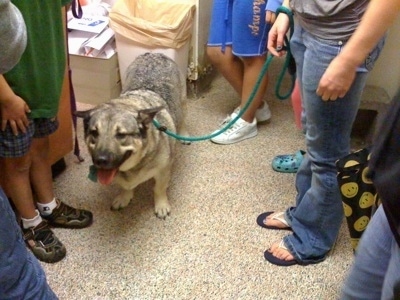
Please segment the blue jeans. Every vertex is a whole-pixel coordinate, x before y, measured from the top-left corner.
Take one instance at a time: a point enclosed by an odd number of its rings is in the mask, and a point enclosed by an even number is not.
[[[344,285],[341,298],[344,300],[348,299],[354,300],[358,299],[363,300],[374,299],[400,299],[400,249],[394,238],[382,206],[376,212],[368,225],[366,230],[363,235],[357,248],[355,259]]]
[[[8,199],[0,187],[0,299],[18,299],[47,300],[58,299],[47,283],[45,274],[39,262],[27,248],[23,239],[21,229],[17,224],[15,215],[11,208]]]
[[[333,101],[323,101],[316,93],[319,82],[324,72],[332,60],[338,55],[345,43],[341,41],[320,40],[304,30],[299,26],[295,26],[295,30],[290,42],[291,50],[296,62],[297,70],[297,76],[299,80],[305,119],[303,123],[305,127],[307,153],[296,175],[296,205],[286,210],[286,218],[289,222],[294,233],[283,238],[285,245],[299,263],[306,264],[319,262],[325,259],[327,253],[333,245],[336,239],[343,220],[343,209],[337,179],[336,161],[350,152],[350,137],[352,126],[356,116],[368,72],[372,67],[383,46],[383,39],[358,70],[356,77],[350,89],[343,98]]]

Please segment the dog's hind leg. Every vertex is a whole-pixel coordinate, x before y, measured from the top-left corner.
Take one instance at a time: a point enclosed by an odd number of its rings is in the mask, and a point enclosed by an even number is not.
[[[114,200],[111,207],[112,210],[119,210],[125,208],[130,202],[133,198],[133,190],[127,190],[123,189],[120,193]]]
[[[154,176],[155,181],[154,190],[154,195],[155,213],[157,217],[164,219],[170,214],[171,208],[168,199],[167,195],[167,191],[170,180],[171,174],[171,170],[167,169],[164,173],[163,170]]]

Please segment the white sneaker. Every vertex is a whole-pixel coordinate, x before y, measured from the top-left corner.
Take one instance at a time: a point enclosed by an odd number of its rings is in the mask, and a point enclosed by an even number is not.
[[[262,122],[266,122],[266,121],[270,120],[271,116],[271,112],[269,108],[269,106],[264,100],[263,102],[263,106],[260,108],[258,108],[255,114],[255,117],[258,123]]]
[[[243,119],[239,118],[234,124],[225,131],[211,139],[212,142],[219,144],[224,144],[224,145],[236,143],[256,136],[258,132],[257,129],[257,122],[255,118],[252,123],[247,122]],[[227,125],[231,120],[238,115],[234,112],[223,121],[220,127],[220,130]]]
[[[265,101],[263,101],[263,105],[262,107],[257,109],[255,115],[256,121],[257,119],[257,123],[265,122],[269,120],[270,120],[271,116],[272,115],[268,105]],[[234,111],[234,113],[238,114],[240,110],[240,107],[237,107]]]

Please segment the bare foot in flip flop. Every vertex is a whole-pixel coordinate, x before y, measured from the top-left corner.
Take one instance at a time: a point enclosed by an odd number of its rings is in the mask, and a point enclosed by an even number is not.
[[[288,223],[284,217],[285,212],[276,212],[266,217],[265,221],[264,219],[264,224],[268,226],[274,226],[278,228],[285,229],[289,227],[290,227]]]
[[[269,249],[264,252],[264,255],[265,259],[272,263],[276,265],[283,266],[289,266],[293,265],[298,264],[294,257],[289,251],[284,244],[283,240],[280,240],[282,241],[273,244]]]
[[[265,212],[267,213],[260,214],[257,219],[257,224],[262,227],[265,228],[270,229],[274,229],[291,230],[290,226],[284,217],[285,212]]]
[[[277,242],[272,245],[268,250],[272,255],[279,259],[289,261],[294,259],[293,255],[291,254],[285,246],[283,240],[279,241],[281,242]]]

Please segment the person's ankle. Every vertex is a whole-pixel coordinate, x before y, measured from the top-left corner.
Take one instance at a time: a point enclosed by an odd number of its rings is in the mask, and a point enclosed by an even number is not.
[[[37,215],[31,218],[25,218],[21,217],[23,228],[26,229],[31,227],[35,227],[41,223],[42,221],[41,215],[40,214],[38,210],[35,210],[36,214]]]
[[[242,120],[246,121],[246,122],[251,124],[253,122],[254,118],[254,115],[253,118],[249,118],[247,115],[246,118],[243,114],[241,117]]]
[[[253,118],[249,118],[249,116],[244,114],[237,120],[239,121],[241,119],[242,121],[246,121],[246,122],[251,124],[252,122],[253,124],[254,116]]]
[[[43,203],[37,202],[37,206],[39,211],[41,215],[50,215],[52,212],[57,206],[56,198],[54,197],[51,201],[47,203]]]
[[[265,103],[263,100],[258,107],[257,109],[262,109],[264,107]]]

